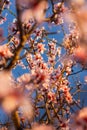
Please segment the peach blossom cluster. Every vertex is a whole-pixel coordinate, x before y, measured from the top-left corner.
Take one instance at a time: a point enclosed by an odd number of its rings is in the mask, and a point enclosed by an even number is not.
[[[10,0],[0,0],[0,24],[4,23],[9,18],[3,16],[4,12],[8,11],[13,17],[12,23],[9,25],[7,30],[9,35],[4,39],[4,26],[0,27],[0,70],[2,70],[0,73],[0,102],[1,106],[6,113],[12,116],[12,127],[14,125],[16,130],[22,129],[41,130],[73,130],[71,129],[80,130],[87,130],[87,108],[82,108],[79,97],[80,97],[80,91],[84,92],[82,85],[79,80],[78,73],[82,72],[83,70],[87,70],[87,40],[86,36],[87,32],[86,30],[87,22],[87,11],[85,3],[85,0],[73,0],[69,1],[63,0],[59,1],[53,0],[15,0],[16,13],[12,10],[9,9],[10,5]],[[72,113],[78,109],[82,109],[77,112],[72,116]],[[17,113],[16,122],[14,119],[15,111]],[[86,75],[84,79],[85,81],[84,86],[86,85],[87,79]],[[81,68],[81,70],[78,69]]]
[[[13,55],[10,49],[7,45],[4,45],[0,46],[0,56],[6,58],[11,58]]]

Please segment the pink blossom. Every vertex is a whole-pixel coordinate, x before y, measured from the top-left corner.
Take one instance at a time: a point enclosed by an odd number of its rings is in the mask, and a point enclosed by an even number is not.
[[[81,64],[86,66],[87,64],[87,52],[86,54],[87,50],[87,47],[85,46],[79,46],[75,49],[74,56],[75,60]]]
[[[85,2],[85,0],[71,0],[73,1],[71,2],[77,6],[82,6]]]
[[[10,76],[11,78],[11,73],[10,72],[2,71],[0,73],[0,98],[1,98],[7,95],[14,90],[12,88],[11,85],[11,80]]]
[[[49,100],[54,102],[56,100],[56,96],[55,93],[54,93],[50,91],[49,93],[48,91],[48,95],[47,95]]]
[[[43,54],[43,53],[45,50],[44,46],[46,46],[44,44],[40,43],[38,43],[37,46],[38,51]]]
[[[17,47],[19,44],[19,38],[15,37],[12,38],[12,42],[13,42],[15,47]]]
[[[35,84],[39,84],[48,83],[49,81],[49,77],[50,79],[48,71],[45,71],[41,69],[37,68],[34,70],[32,70],[32,77],[34,81]]]
[[[84,80],[87,84],[87,76],[86,77],[85,75]]]
[[[28,100],[30,99],[24,98],[23,98],[20,103],[20,105],[19,110],[23,117],[26,119],[26,118],[30,120],[33,118],[34,114],[33,107],[31,101]]]
[[[13,90],[13,92],[8,92],[10,93],[3,98],[2,107],[3,108],[5,112],[9,113],[13,111],[16,107],[18,107],[20,102],[22,98],[21,97],[23,96],[19,96],[21,95],[17,92]]]
[[[9,27],[8,28],[9,33],[13,33],[13,32],[17,31],[17,20],[15,19],[13,19],[13,21]]]
[[[30,79],[30,74],[26,73],[27,74],[24,74],[21,76],[17,78],[17,81],[20,83],[24,83],[25,84],[29,83]]]
[[[66,75],[67,75],[71,74],[71,70],[72,72],[71,67],[66,67]]]
[[[66,100],[69,104],[73,102],[73,100],[70,92],[68,91],[64,91],[64,95]]]
[[[0,16],[0,24],[2,24],[8,19],[5,17]]]
[[[7,58],[11,58],[13,55],[8,46],[7,45],[4,45],[0,46],[0,56]]]
[[[47,1],[43,0],[44,1],[40,1],[37,5],[36,3],[36,6],[32,7],[31,9],[27,9],[23,12],[21,17],[22,21],[26,21],[26,22],[30,20],[28,19],[34,18],[38,21],[36,22],[40,22],[39,23],[43,21],[45,16],[45,12],[44,11],[47,7]],[[25,16],[26,16],[26,17],[25,18]]]
[[[18,105],[19,107],[19,104],[23,98],[23,95],[19,94],[21,93],[17,91],[15,91],[14,86],[14,84],[12,84],[11,76],[11,72],[9,71],[10,72],[6,71],[1,71],[0,74],[0,95],[1,105],[4,110],[8,113],[12,112]]]
[[[82,128],[86,128],[85,130],[87,129],[87,111],[87,107],[85,107],[83,108],[77,112],[77,113],[73,115],[71,119],[73,119],[73,128],[77,128],[77,130],[79,130],[79,128],[82,130],[84,129]]]
[[[58,3],[54,5],[54,11],[58,13],[58,14],[63,13],[66,9],[63,3],[59,2]]]
[[[34,124],[33,130],[39,130],[37,129],[44,130],[55,130],[55,128],[51,126],[48,126],[44,124],[40,125],[36,124],[35,126]]]
[[[37,66],[38,64],[38,68],[39,67],[45,71],[48,69],[47,64],[42,61],[38,61]]]
[[[42,60],[42,57],[40,53],[36,53],[34,57],[36,61],[41,60]]]

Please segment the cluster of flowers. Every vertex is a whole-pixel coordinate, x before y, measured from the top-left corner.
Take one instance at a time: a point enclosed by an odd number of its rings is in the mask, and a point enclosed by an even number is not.
[[[8,0],[1,0],[0,3],[0,25],[4,23],[6,20],[7,19],[5,15],[5,17],[3,16],[2,15],[2,11],[5,9],[10,7],[11,2]]]
[[[46,129],[52,130],[56,129],[67,130],[72,130],[73,124],[74,124],[76,130],[87,130],[87,114],[82,114],[87,112],[87,108],[84,108],[77,113],[71,117],[71,111],[73,110],[74,106],[80,108],[80,104],[74,100],[75,98],[72,93],[72,86],[71,81],[69,78],[73,73],[73,68],[75,67],[76,63],[80,63],[83,68],[87,68],[87,57],[86,50],[87,52],[86,41],[87,41],[86,36],[86,30],[84,27],[85,24],[87,27],[87,17],[83,15],[84,13],[85,1],[83,0],[78,1],[70,0],[72,1],[67,3],[63,0],[57,3],[53,0],[49,3],[49,1],[45,0],[39,1],[41,0],[32,1],[34,0],[27,0],[23,1],[19,0],[16,0],[17,18],[13,20],[13,21],[8,28],[9,36],[6,38],[4,38],[3,33],[4,29],[0,28],[0,42],[1,44],[4,40],[8,40],[7,44],[0,45],[0,68],[6,69],[0,72],[0,102],[3,109],[9,114],[14,114],[17,110],[19,116],[16,121],[20,122],[20,128],[28,127],[33,129],[31,130],[36,130],[39,128],[42,130],[48,130]],[[53,26],[53,22],[57,28],[61,26],[64,36],[61,44],[58,43],[58,38],[56,41],[56,36],[54,38],[50,37],[53,34],[55,34],[55,32],[50,33],[50,25]],[[2,12],[6,9],[9,4],[10,6],[10,1],[6,0],[2,0],[0,3],[0,16],[1,18],[0,23],[4,23],[3,19]],[[23,73],[17,77],[15,77],[11,74],[11,70],[16,71],[18,66],[25,72],[27,73]],[[73,20],[67,21],[71,23],[68,25],[64,22],[65,19],[63,14],[68,15],[67,19],[71,18]],[[45,17],[47,11],[52,9],[52,15]],[[62,26],[66,24],[68,27],[69,34],[65,34],[66,29]],[[15,128],[20,129],[16,125],[13,117],[12,117]],[[77,90],[73,90],[77,94],[81,91],[76,88]],[[42,23],[46,22],[46,27],[42,27]],[[55,127],[43,125],[45,124],[51,124]],[[42,125],[35,124],[35,122],[42,123]],[[82,13],[79,13],[79,5]],[[76,8],[73,12],[73,5]],[[87,81],[87,75],[84,80]],[[87,9],[85,9],[85,13],[87,13]],[[81,17],[85,20],[80,20]],[[47,31],[47,25],[49,29]],[[61,35],[56,32],[57,35]],[[51,3],[51,8],[49,7]],[[84,37],[82,36],[84,33]],[[84,42],[82,46],[82,42]],[[69,27],[72,26],[72,28]],[[74,119],[74,121],[71,120]]]

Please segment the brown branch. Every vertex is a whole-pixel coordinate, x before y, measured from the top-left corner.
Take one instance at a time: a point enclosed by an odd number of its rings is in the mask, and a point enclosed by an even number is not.
[[[16,130],[23,130],[20,125],[20,119],[17,111],[16,110],[12,112],[12,119]]]
[[[12,69],[19,58],[20,56],[20,54],[27,40],[37,26],[36,22],[31,29],[28,34],[24,35],[23,32],[22,27],[22,23],[20,19],[20,13],[19,6],[16,0],[16,7],[17,13],[18,27],[20,34],[20,43],[15,52],[15,53],[13,57],[7,65],[6,63],[5,69],[7,70],[11,70]]]
[[[83,67],[82,69],[76,72],[69,74],[68,77],[72,75],[74,75],[80,73],[85,70]]]

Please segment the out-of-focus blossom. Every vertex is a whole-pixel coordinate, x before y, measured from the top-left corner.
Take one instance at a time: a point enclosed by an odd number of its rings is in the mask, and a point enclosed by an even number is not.
[[[87,48],[84,46],[77,46],[79,47],[75,49],[74,53],[74,57],[76,61],[85,66],[87,66]]]
[[[20,112],[23,116],[24,117],[30,120],[33,118],[34,114],[33,107],[30,101],[28,100],[30,99],[24,98],[21,103],[19,108],[21,109],[19,110]]]
[[[87,36],[87,28],[86,30],[87,26],[87,5],[86,7],[87,3],[85,1],[84,3],[80,8],[76,8],[78,7],[74,5],[75,7],[73,11],[73,12],[68,11],[65,15],[64,17],[65,17],[66,22],[70,23],[69,24],[73,23],[76,24],[77,28],[78,33],[79,31],[80,40],[79,38],[79,42],[81,45],[83,40],[86,44],[87,39],[86,34]],[[78,4],[79,2],[79,0],[78,0]]]
[[[7,71],[1,71],[0,74],[0,96],[1,104],[4,110],[8,113],[12,112],[20,103],[23,97],[18,91],[15,91],[15,90],[12,85],[13,85],[11,79],[11,74],[9,70],[9,72]]]
[[[5,126],[4,125],[1,129],[0,127],[0,130],[7,130],[9,129]]]
[[[87,76],[86,77],[85,75],[84,80],[87,84]]]
[[[3,33],[3,29],[1,27],[0,29],[0,43],[4,40]]]
[[[33,7],[29,9],[25,9],[21,16],[22,21],[28,22],[31,18],[35,18],[39,23],[43,21],[45,16],[45,11],[47,7],[47,1],[43,0],[43,1],[38,2],[38,4],[37,4]]]
[[[72,3],[76,5],[74,6],[80,6],[78,5],[82,6],[85,2],[85,0],[71,0]]]
[[[25,98],[26,97],[22,95],[24,94],[20,91],[18,90],[21,88],[16,88],[15,90],[14,85],[16,85],[12,83],[12,81],[10,71],[9,72],[7,71],[1,71],[0,74],[0,99],[2,108],[8,113],[10,113],[14,110],[21,105],[21,106],[25,106],[27,108],[23,109],[26,111],[24,112],[30,112],[31,115],[30,108],[31,107],[28,107],[30,104],[31,103],[27,101],[29,100]],[[29,108],[29,110],[27,109]],[[25,110],[26,109],[28,110]],[[31,110],[32,112],[32,109]]]
[[[2,98],[12,92],[13,90],[11,86],[11,80],[10,76],[11,76],[10,72],[2,71],[0,73],[0,98]]]
[[[81,35],[85,35],[84,36],[80,36],[84,38],[85,36],[87,38],[86,36],[87,32],[86,28],[87,26],[87,6],[82,6],[82,8],[77,10],[76,14],[75,19],[76,20],[80,30]]]
[[[35,0],[17,0],[17,4],[18,4],[20,8],[27,7],[32,8],[30,7],[34,6],[34,3],[35,5],[38,1],[39,0],[33,1]]]
[[[86,130],[87,128],[87,107],[86,107],[82,109],[72,116],[73,122],[73,128],[75,128],[76,126],[77,130],[79,130],[79,126],[81,129],[82,130],[83,130],[84,127],[85,129]]]
[[[55,130],[55,128],[51,126],[45,125],[44,124],[40,125],[36,124],[35,126],[34,124],[33,130],[39,130],[37,129],[44,130]]]
[[[23,116],[29,118],[27,119],[31,119],[31,118],[33,115],[33,108],[30,101],[28,101],[30,100],[26,98],[23,94],[24,93],[19,92],[19,89],[18,91],[14,89],[13,90],[13,91],[8,93],[8,94],[3,97],[2,103],[2,107],[6,113],[10,113],[14,111],[16,108],[20,108],[21,112],[23,115]]]
[[[19,93],[13,90],[13,92],[8,94],[8,95],[4,97],[2,104],[3,109],[8,113],[10,113],[11,112],[19,106],[22,99]]]
[[[7,45],[4,45],[0,46],[0,56],[7,58],[11,58],[13,55],[8,46]]]

